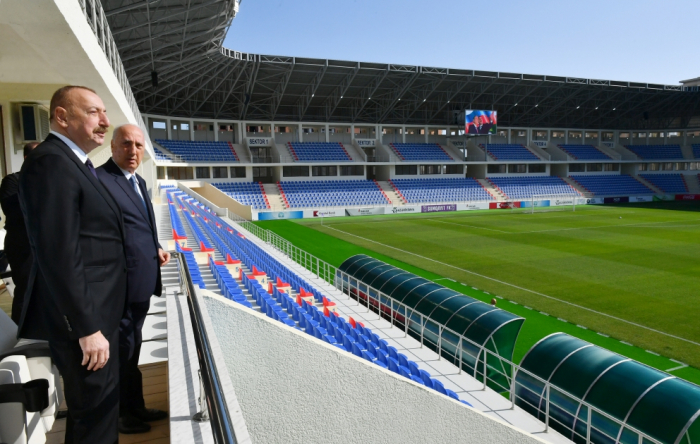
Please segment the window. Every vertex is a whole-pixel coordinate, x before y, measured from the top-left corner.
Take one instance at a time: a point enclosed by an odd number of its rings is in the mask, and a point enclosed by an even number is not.
[[[226,167],[212,167],[212,177],[215,178],[228,178],[228,168]]]
[[[649,163],[648,166],[648,171],[658,171],[659,169],[659,164],[657,163]]]
[[[157,179],[161,180],[165,179],[165,168],[160,166],[158,166],[157,169]]]
[[[688,163],[676,163],[676,170],[681,171],[688,170]]]
[[[544,164],[530,164],[528,167],[528,172],[531,173],[545,173],[546,171],[546,165]]]
[[[577,172],[585,172],[585,166],[587,165],[580,163],[576,163],[578,164],[569,164],[569,171],[570,173]]]
[[[230,177],[233,178],[245,178],[246,176],[246,168],[244,167],[230,167]]]
[[[463,174],[464,170],[463,165],[446,165],[445,167],[444,174]]]
[[[603,170],[606,171],[619,171],[620,167],[620,165],[618,164],[604,164],[603,166]]]
[[[267,178],[272,176],[272,168],[270,167],[253,167],[253,179],[255,180],[259,178]]]
[[[417,165],[396,165],[395,168],[395,174],[398,175],[417,175],[418,173]]]
[[[508,172],[511,173],[526,173],[527,171],[527,165],[525,164],[510,164],[512,165],[508,165]]]
[[[614,139],[614,133],[612,132],[603,132],[602,135],[602,140],[608,142],[612,142]]]
[[[171,180],[189,180],[193,179],[193,169],[190,167],[167,167],[167,177]]]
[[[420,174],[423,175],[441,174],[442,169],[440,165],[421,165],[420,168]]]
[[[309,166],[283,166],[283,177],[309,177]]]
[[[647,171],[647,164],[639,164],[638,167],[638,171]]]
[[[166,122],[160,121],[152,121],[152,127],[155,129],[166,129]]]
[[[660,163],[661,168],[659,169],[666,171],[673,171],[674,169],[674,163],[670,162]]]
[[[337,176],[337,167],[335,166],[313,166],[312,169],[312,175],[315,176]]]
[[[210,168],[208,167],[196,167],[196,178],[201,179],[206,179],[210,178]]]
[[[487,172],[490,174],[503,174],[507,172],[507,170],[506,165],[501,165],[489,164],[487,167]]]
[[[340,175],[343,176],[360,176],[364,175],[364,166],[360,165],[354,165],[352,166],[341,166],[340,169]]]
[[[598,172],[603,171],[603,164],[599,163],[594,163],[590,164],[587,164],[587,171],[590,172]]]

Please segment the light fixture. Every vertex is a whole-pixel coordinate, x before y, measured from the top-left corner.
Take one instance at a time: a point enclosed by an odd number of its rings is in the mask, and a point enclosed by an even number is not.
[[[535,107],[538,107],[539,105],[540,104],[536,104]]]
[[[613,111],[617,110],[615,109],[617,108],[613,108]]]
[[[343,99],[345,97],[341,95],[341,99]]]
[[[577,106],[576,109],[579,109],[580,107],[581,106]]]
[[[401,101],[401,98],[399,98],[398,101]]]
[[[598,106],[597,107],[596,105],[595,110],[598,110]]]
[[[519,104],[517,103],[516,102],[514,106],[517,106]]]
[[[312,97],[316,96],[314,95],[316,94],[312,94]]]
[[[447,102],[448,103],[450,103],[449,99]]]
[[[424,99],[423,102],[426,102],[426,99]]]

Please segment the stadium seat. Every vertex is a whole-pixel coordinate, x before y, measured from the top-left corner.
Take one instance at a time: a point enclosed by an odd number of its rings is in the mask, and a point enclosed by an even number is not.
[[[640,194],[653,194],[653,191],[633,177],[628,175],[575,175],[570,177],[594,196],[620,196]]]
[[[684,159],[680,145],[625,145],[625,147],[636,155],[641,159],[650,160],[667,160]]]
[[[591,145],[561,144],[557,146],[568,154],[571,158],[578,160],[612,160],[612,158],[595,147]]]
[[[487,179],[509,199],[528,199],[535,195],[555,195],[580,196],[577,191],[560,177],[556,176],[542,176],[524,177],[491,177]]]
[[[542,160],[526,147],[521,144],[487,144],[485,145],[481,144],[480,147],[486,151],[493,159],[502,161],[509,160],[536,161],[540,161]]]
[[[399,196],[404,199],[404,202],[414,204],[418,203],[439,202],[460,202],[489,201],[494,200],[493,196],[475,179],[471,178],[441,178],[439,179],[394,179],[389,181]]]
[[[688,190],[685,178],[683,174],[640,174],[641,177],[665,193],[687,193]]]
[[[444,149],[443,147],[436,143],[390,143],[389,145],[393,152],[403,161],[438,161],[453,162],[454,160]]]
[[[213,183],[212,185],[243,205],[251,206],[254,209],[269,209],[270,205],[262,183],[258,182],[221,182],[217,183]]]
[[[295,161],[312,162],[330,161],[345,162],[350,162],[353,160],[342,143],[334,142],[288,142],[287,146]]]
[[[277,183],[281,198],[288,208],[328,207],[339,206],[356,206],[389,205],[391,202],[379,186],[376,181],[364,180],[330,180],[328,181],[285,181]]]
[[[239,159],[231,143],[227,142],[199,141],[187,141],[159,139],[154,140],[163,147],[175,155],[179,156],[183,161],[190,162],[239,162]],[[165,156],[161,151],[161,156]]]

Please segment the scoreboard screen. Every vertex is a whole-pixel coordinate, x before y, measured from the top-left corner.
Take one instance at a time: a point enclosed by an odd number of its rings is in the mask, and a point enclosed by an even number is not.
[[[497,111],[489,110],[465,110],[465,134],[470,135],[483,135],[496,134],[497,126]]]

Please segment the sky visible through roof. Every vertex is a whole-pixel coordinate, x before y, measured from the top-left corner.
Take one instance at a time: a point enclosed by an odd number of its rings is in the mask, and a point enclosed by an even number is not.
[[[700,0],[594,0],[585,2],[556,0],[525,1],[505,0],[484,1],[462,0],[242,0],[239,14],[233,22],[224,43],[226,47],[240,51],[261,54],[521,73],[652,83],[673,84],[700,76],[700,59],[698,52],[700,33],[697,18],[700,14]]]

